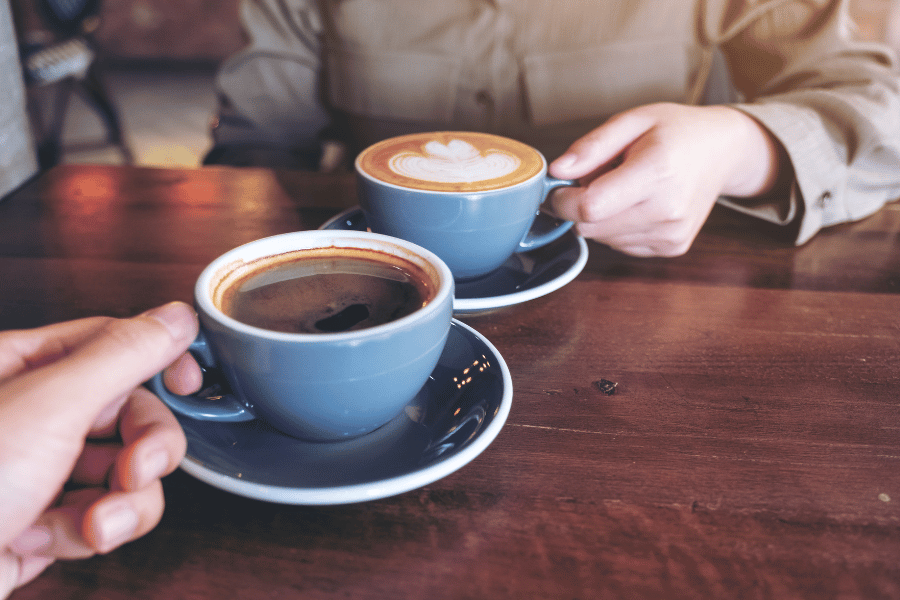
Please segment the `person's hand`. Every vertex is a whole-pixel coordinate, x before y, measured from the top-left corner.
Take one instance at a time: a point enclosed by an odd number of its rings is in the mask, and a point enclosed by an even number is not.
[[[674,104],[651,104],[621,113],[575,142],[566,153],[550,165],[550,174],[558,178],[579,180],[582,187],[558,189],[553,195],[551,204],[556,215],[576,222],[579,233],[625,253],[640,256],[678,256],[688,250],[719,196],[753,197],[769,191],[776,182],[786,160],[780,145],[756,120],[733,108],[722,106],[697,107]]]
[[[169,379],[175,383],[184,372],[190,380],[195,366],[182,355],[197,333],[197,317],[188,305],[173,302],[131,319],[91,318],[33,329],[0,333],[0,599],[36,576],[56,559],[81,558],[109,551],[150,531],[160,520],[164,503],[160,478],[176,469],[186,450],[185,437],[173,414],[141,384],[172,362],[182,367],[170,370]],[[194,383],[179,381],[175,387],[190,387]]]

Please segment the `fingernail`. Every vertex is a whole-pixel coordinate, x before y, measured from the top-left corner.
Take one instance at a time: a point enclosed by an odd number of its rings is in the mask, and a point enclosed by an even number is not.
[[[28,555],[37,553],[50,545],[52,541],[52,535],[50,531],[47,527],[33,525],[24,531],[9,544],[9,548],[13,553],[21,555]]]
[[[143,313],[146,316],[153,318],[165,326],[175,340],[182,340],[194,337],[194,316],[186,309],[186,305],[180,302],[172,302]]]
[[[169,463],[169,456],[167,452],[161,449],[155,449],[146,453],[142,461],[139,469],[140,473],[140,483],[141,487],[145,487],[153,481],[161,478],[168,469]]]
[[[134,536],[138,523],[138,516],[128,505],[118,504],[104,510],[99,519],[99,546],[102,551],[109,551],[128,541]]]
[[[558,168],[567,169],[574,165],[577,162],[578,158],[575,154],[565,154],[557,158],[553,163],[554,167]]]

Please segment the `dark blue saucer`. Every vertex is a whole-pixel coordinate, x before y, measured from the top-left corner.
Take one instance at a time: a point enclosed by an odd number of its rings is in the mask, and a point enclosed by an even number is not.
[[[237,423],[218,423],[178,417],[188,439],[187,455],[181,466],[186,472],[211,485],[239,495],[278,503],[317,505],[355,503],[395,495],[429,484],[461,468],[481,453],[497,437],[505,422],[512,402],[512,381],[505,361],[489,341],[471,327],[454,320],[442,355],[428,382],[401,415],[376,431],[353,440],[327,443],[302,441],[286,435],[260,421]]]

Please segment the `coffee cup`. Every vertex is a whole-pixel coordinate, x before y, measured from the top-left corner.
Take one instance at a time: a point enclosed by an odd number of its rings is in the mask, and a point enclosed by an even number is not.
[[[174,411],[190,418],[223,421],[261,420],[291,436],[307,440],[324,441],[348,439],[371,432],[397,416],[425,384],[441,357],[451,324],[454,280],[447,266],[433,253],[406,241],[374,233],[345,231],[305,231],[274,236],[249,243],[223,254],[202,270],[193,292],[202,330],[190,349],[203,368],[224,379],[225,393],[213,400],[202,394],[181,397],[166,389],[160,373],[147,384]]]
[[[457,280],[474,279],[494,271],[516,252],[534,249],[552,242],[571,228],[573,222],[557,220],[549,227],[533,228],[539,208],[553,189],[577,184],[547,176],[547,160],[539,151],[524,143],[494,134],[446,131],[410,134],[383,140],[363,150],[355,161],[360,204],[370,230],[407,240],[431,250],[447,263]]]

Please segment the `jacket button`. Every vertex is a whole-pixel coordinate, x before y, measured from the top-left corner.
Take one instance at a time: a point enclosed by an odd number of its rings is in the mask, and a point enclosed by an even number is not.
[[[831,199],[831,193],[828,191],[822,193],[818,199],[817,203],[820,208],[824,208],[829,200]]]

